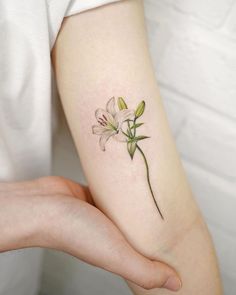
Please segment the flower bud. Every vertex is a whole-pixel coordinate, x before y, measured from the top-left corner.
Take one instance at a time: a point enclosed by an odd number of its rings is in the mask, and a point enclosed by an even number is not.
[[[145,103],[143,100],[138,106],[135,112],[135,117],[137,118],[141,116],[144,112],[145,108]]]
[[[118,104],[119,110],[127,109],[128,108],[127,105],[122,97],[119,97],[118,100]]]
[[[132,159],[133,159],[136,148],[136,142],[134,141],[128,141],[127,146],[128,151],[131,158]]]

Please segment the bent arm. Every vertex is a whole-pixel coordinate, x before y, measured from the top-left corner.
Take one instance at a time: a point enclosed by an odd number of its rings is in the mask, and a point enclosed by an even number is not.
[[[221,295],[221,286],[215,254],[208,231],[192,195],[179,159],[163,108],[148,51],[142,5],[140,1],[129,0],[109,5],[67,18],[64,22],[53,52],[53,59],[59,91],[72,134],[80,155],[84,171],[96,204],[120,229],[132,245],[141,253],[150,258],[164,261],[176,268],[182,278],[183,286],[179,294],[205,295]],[[105,113],[94,114],[97,109],[102,108],[112,113],[111,108],[105,109],[110,97],[115,97],[115,103],[121,103],[116,108],[116,112],[122,109],[122,103],[116,98],[123,97],[129,109],[137,111],[137,106],[141,101],[145,100],[145,111],[134,123],[135,115],[123,124],[122,130],[118,129],[119,122],[113,121],[116,133],[111,134],[104,147],[98,144],[103,130],[92,132],[92,124],[105,127],[107,118]],[[131,145],[130,137],[144,136],[151,137],[136,141],[135,151],[132,160],[130,155],[134,152],[127,142],[121,141],[117,137],[122,131]],[[129,284],[136,294],[168,294],[169,291],[159,290],[145,291],[133,284]],[[127,124],[144,123],[140,126],[131,128]]]

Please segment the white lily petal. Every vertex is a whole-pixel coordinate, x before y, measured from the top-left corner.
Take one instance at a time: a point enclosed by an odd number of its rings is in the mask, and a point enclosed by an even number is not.
[[[93,134],[100,135],[104,134],[105,131],[106,133],[107,129],[107,128],[100,125],[94,125],[93,124],[92,129]]]
[[[107,132],[102,135],[101,136],[99,142],[101,150],[105,151],[105,145],[109,138],[115,135],[116,133],[116,131],[112,130],[107,130]]]
[[[115,97],[113,97],[107,102],[106,107],[107,112],[108,112],[113,116],[115,116],[116,112],[115,107]]]
[[[119,134],[114,135],[114,139],[120,142],[127,142],[127,137],[121,132],[117,133]]]
[[[101,121],[105,122],[104,124],[104,126],[106,122],[109,123],[115,127],[117,127],[118,124],[117,123],[112,115],[106,111],[102,109],[97,109],[95,113],[96,118],[98,122],[102,122]]]
[[[126,109],[120,111],[115,115],[115,119],[118,124],[118,128],[121,128],[122,123],[127,120],[130,119],[131,121],[134,117],[134,110]]]

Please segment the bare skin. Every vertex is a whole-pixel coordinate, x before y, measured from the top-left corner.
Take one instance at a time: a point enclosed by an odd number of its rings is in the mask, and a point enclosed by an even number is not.
[[[119,228],[134,248],[149,258],[164,261],[175,268],[182,278],[182,288],[178,291],[178,295],[222,295],[222,290],[217,261],[211,238],[205,223],[192,195],[170,131],[160,96],[148,49],[143,12],[142,2],[137,0],[126,0],[101,7],[65,19],[53,50],[53,61],[59,92],[65,112],[96,206],[102,210]],[[149,165],[150,179],[156,200],[164,217],[164,221],[160,216],[154,203],[148,187],[144,163],[141,153],[136,153],[131,161],[126,145],[122,145],[112,138],[106,143],[106,151],[101,150],[98,143],[99,138],[92,133],[92,125],[97,124],[94,113],[100,106],[104,108],[107,101],[113,96],[117,98],[123,96],[132,110],[141,100],[145,100],[146,106],[142,119],[145,124],[140,127],[141,134],[151,136],[139,144],[144,151]],[[134,293],[140,295],[146,294],[161,295],[171,294],[169,290],[157,289],[147,291],[129,282]]]
[[[168,278],[177,276],[176,272],[166,265],[160,262],[151,260],[138,253],[127,241],[118,228],[99,210],[94,205],[93,200],[88,188],[82,186],[77,183],[61,177],[46,177],[29,181],[13,183],[0,183],[0,226],[1,230],[0,241],[0,252],[29,247],[41,247],[50,248],[66,252],[86,262],[115,273],[140,286],[146,289],[150,289],[156,287],[169,287],[164,286]]]

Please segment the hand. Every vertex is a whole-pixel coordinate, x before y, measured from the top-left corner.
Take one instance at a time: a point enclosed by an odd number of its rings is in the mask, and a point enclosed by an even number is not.
[[[44,177],[32,181],[13,183],[4,183],[0,184],[0,225],[1,229],[0,244],[0,251],[6,251],[14,249],[36,246],[57,249],[68,253],[86,262],[117,274],[128,280],[133,282],[146,289],[161,287],[175,291],[180,288],[180,282],[175,271],[165,264],[161,262],[150,260],[143,256],[133,249],[119,230],[102,212],[95,207],[90,193],[87,187],[84,187],[70,180],[60,177]]]

